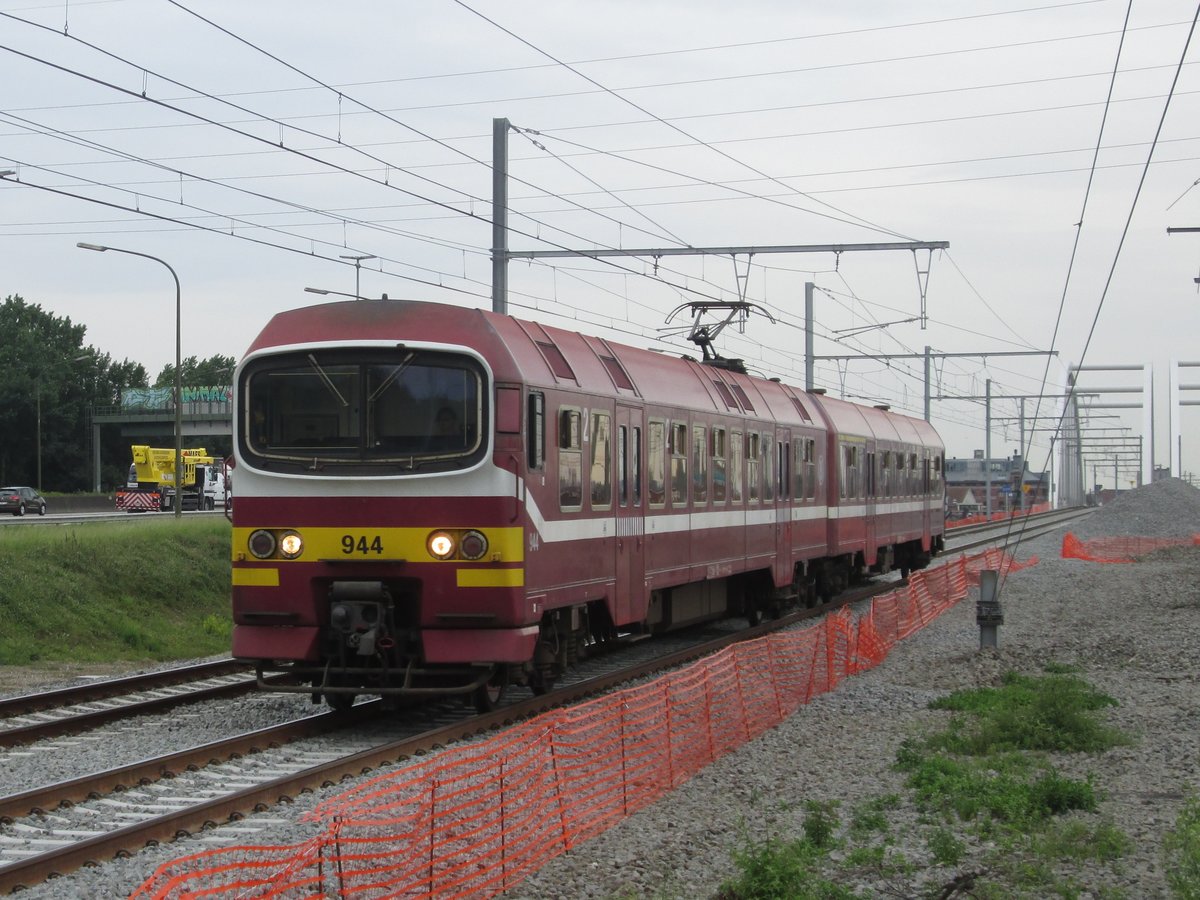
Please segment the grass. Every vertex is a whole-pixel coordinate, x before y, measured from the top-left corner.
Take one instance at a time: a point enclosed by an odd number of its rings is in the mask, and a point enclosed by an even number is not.
[[[1054,769],[1052,753],[1098,753],[1129,742],[1129,738],[1102,722],[1102,712],[1116,703],[1064,668],[1050,667],[1041,675],[1008,674],[999,687],[955,693],[930,705],[954,713],[945,727],[904,742],[897,755],[896,769],[906,776],[907,798],[891,794],[860,804],[843,827],[831,805],[809,805],[800,838],[788,840],[772,835],[748,841],[732,857],[738,874],[720,887],[720,900],[780,897],[819,900],[874,896],[1010,898],[1021,897],[1129,897],[1119,890],[1089,886],[1097,867],[1119,872],[1121,858],[1132,849],[1130,837],[1096,815],[1099,788],[1088,779],[1072,779]],[[1189,802],[1165,842],[1165,869],[1174,897],[1200,900],[1200,799]],[[919,834],[897,835],[889,815],[906,802],[920,814]],[[873,884],[874,889],[860,894],[848,885]]]
[[[1185,900],[1200,900],[1200,801],[1193,797],[1186,803],[1173,828],[1167,835],[1164,844],[1167,880],[1175,897]]]
[[[1080,678],[1066,673],[1052,673],[1036,678],[1008,672],[999,688],[959,692],[931,704],[931,708],[970,713],[969,719],[960,719],[941,737],[940,748],[949,752],[977,756],[1003,751],[1098,752],[1126,741],[1092,714],[1116,703],[1113,699],[1095,691]]]
[[[167,517],[116,523],[0,528],[0,614],[5,626],[0,632],[0,665],[33,665],[45,662],[90,663],[156,661],[191,658],[229,651],[230,525],[221,517],[185,517],[180,521]]]

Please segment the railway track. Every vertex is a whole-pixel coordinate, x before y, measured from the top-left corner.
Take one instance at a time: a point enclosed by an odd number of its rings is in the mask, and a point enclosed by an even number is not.
[[[101,681],[50,691],[0,700],[0,749],[83,731],[126,718],[166,711],[184,704],[243,695],[255,690],[254,673],[244,664],[228,659]]]
[[[1023,519],[1011,519],[994,522],[980,523],[946,530],[946,554],[966,551],[992,545],[1010,547],[1018,540],[1029,540],[1092,514],[1096,509],[1087,507],[1073,507],[1031,515]]]
[[[380,701],[360,703],[347,712],[319,714],[61,782],[40,786],[0,799],[0,893],[8,893],[80,867],[137,851],[148,843],[170,841],[182,835],[202,833],[211,844],[245,842],[250,823],[231,824],[252,812],[268,810],[298,795],[446,745],[693,660],[741,640],[747,640],[895,588],[895,576],[881,578],[868,587],[842,595],[832,605],[799,611],[749,629],[735,619],[699,631],[628,645],[586,661],[565,686],[539,697],[519,689],[498,709],[481,715],[451,700],[405,708],[402,716],[383,712]],[[970,546],[994,542],[1007,531],[1008,523],[989,523],[987,528],[972,528]],[[1026,526],[1047,529],[1061,527],[1062,517],[1038,517]],[[49,707],[72,698],[68,692],[53,692]],[[113,684],[87,686],[90,690],[120,692]],[[967,548],[958,543],[950,553]],[[237,677],[231,672],[216,677]]]
[[[501,708],[480,715],[459,702],[444,701],[405,709],[403,717],[383,713],[380,701],[360,703],[344,713],[330,712],[204,744],[186,750],[0,798],[0,893],[9,893],[77,868],[134,852],[149,843],[170,841],[182,835],[203,832],[211,843],[246,841],[245,828],[218,827],[258,810],[269,809],[300,794],[455,742],[707,655],[739,640],[748,640],[896,587],[892,579],[844,595],[829,606],[796,612],[748,629],[735,620],[660,640],[635,642],[587,660],[567,685],[539,697],[520,689]]]

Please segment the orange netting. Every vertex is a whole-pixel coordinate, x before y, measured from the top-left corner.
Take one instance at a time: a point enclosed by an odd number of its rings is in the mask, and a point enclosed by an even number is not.
[[[717,759],[781,722],[815,695],[833,690],[842,679],[878,665],[896,644],[960,601],[985,568],[1009,572],[1037,562],[1018,564],[998,549],[913,574],[908,585],[876,598],[857,619],[848,606],[807,628],[776,633],[731,647],[686,668],[572,708],[550,711],[487,739],[451,748],[432,758],[374,778],[318,805],[305,819],[321,827],[314,839],[291,846],[245,846],[207,851],[164,864],[132,895],[137,898],[491,897],[509,889],[555,857],[659,799]]]
[[[945,521],[945,528],[949,530],[958,527],[969,525],[1001,521],[1012,518],[1046,512],[1050,511],[1050,505],[1047,501],[1032,506],[1025,510],[1017,510],[1009,512],[996,512],[990,515],[980,514]]]
[[[1068,532],[1064,536],[1061,553],[1063,558],[1074,558],[1105,563],[1133,563],[1140,557],[1162,548],[1193,545],[1200,545],[1200,535],[1194,535],[1190,538],[1107,537],[1083,540]]]

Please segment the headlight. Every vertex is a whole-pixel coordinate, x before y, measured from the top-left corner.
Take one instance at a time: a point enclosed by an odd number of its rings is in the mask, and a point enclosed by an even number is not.
[[[279,548],[282,555],[288,559],[294,559],[302,553],[303,549],[303,540],[300,534],[294,531],[289,531],[284,533],[279,542]]]
[[[248,547],[252,555],[259,559],[268,559],[274,554],[277,544],[274,535],[269,531],[260,529],[251,533],[248,540]]]
[[[448,532],[442,531],[431,533],[426,544],[431,555],[438,559],[448,559],[455,553],[455,541],[452,535]]]
[[[488,549],[488,542],[485,536],[477,531],[469,531],[462,535],[460,543],[460,552],[462,557],[468,560],[478,560],[486,554]]]

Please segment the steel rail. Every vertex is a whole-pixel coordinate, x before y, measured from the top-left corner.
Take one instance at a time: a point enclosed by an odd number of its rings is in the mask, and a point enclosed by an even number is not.
[[[47,738],[72,734],[133,716],[155,713],[192,703],[237,696],[254,692],[257,686],[254,676],[249,673],[243,680],[200,688],[166,696],[148,698],[105,708],[74,713],[66,712],[70,708],[57,707],[66,714],[58,718],[10,728],[0,728],[0,748],[8,748]],[[270,680],[287,682],[289,675],[273,676]]]
[[[169,841],[290,799],[303,791],[319,788],[444,746],[619,686],[625,682],[687,663],[741,641],[750,640],[895,588],[895,582],[874,585],[839,596],[832,603],[794,613],[533,697],[521,700],[488,713],[471,715],[459,721],[361,751],[216,798],[200,802],[141,823],[130,825],[0,867],[0,892],[7,893],[29,887],[56,876],[118,856],[128,855],[148,843]],[[186,754],[195,753],[198,759],[226,753],[220,746],[238,741],[249,747],[296,739],[288,730],[295,728],[330,730],[346,728],[378,714],[379,701],[357,705],[345,713],[329,713],[202,746],[165,757],[0,799],[0,817],[19,817],[31,810],[52,808],[78,797],[86,798],[111,789],[108,785],[155,779]]]
[[[973,534],[999,528],[1007,528],[1011,523],[1025,521],[1031,523],[1064,520],[1069,520],[1083,513],[1094,511],[1093,507],[1065,507],[1060,509],[1050,510],[1025,516],[1008,517],[994,521],[974,523],[967,525],[945,528],[944,534],[947,539],[953,536],[965,534]]]
[[[160,757],[156,757],[32,789],[0,798],[0,823],[9,824],[21,817],[51,812],[61,806],[79,803],[95,797],[169,778],[185,770],[198,768],[284,745],[295,740],[322,735],[344,728],[366,717],[375,703],[366,703],[354,708],[354,712],[364,711],[355,717],[345,713],[328,712],[210,742]]]
[[[1094,512],[1094,508],[1074,508],[1071,513],[1057,516],[1050,520],[1036,519],[1020,524],[1005,522],[987,523],[988,527],[967,534],[957,535],[947,534],[947,544],[945,553],[957,553],[997,544],[1006,549],[1013,547],[1018,541],[1027,541],[1060,528],[1065,524],[1076,519],[1085,517]],[[973,534],[986,534],[993,531],[995,534],[961,542],[956,539],[962,537],[969,537]],[[950,539],[955,539],[951,546]]]
[[[231,659],[213,661],[165,669],[158,671],[95,681],[84,685],[72,686],[38,693],[0,699],[0,718],[6,718],[74,704],[90,702],[116,696],[212,677],[250,671],[250,667]]]

